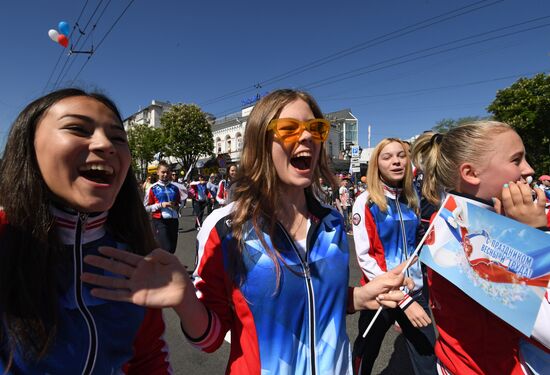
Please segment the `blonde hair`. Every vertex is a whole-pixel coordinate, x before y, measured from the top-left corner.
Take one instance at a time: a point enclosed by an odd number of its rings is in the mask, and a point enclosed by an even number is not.
[[[431,203],[435,205],[439,204],[443,193],[448,190],[456,189],[460,181],[459,166],[466,162],[480,164],[486,157],[487,153],[494,150],[492,139],[497,135],[513,129],[508,124],[495,121],[475,121],[451,129],[443,134],[431,132],[425,133],[415,141],[412,151],[412,158],[424,173],[422,195]]]
[[[369,195],[369,200],[378,206],[380,210],[386,212],[388,207],[386,197],[385,197],[379,168],[378,159],[384,147],[395,142],[401,145],[406,156],[405,167],[405,173],[402,182],[402,195],[404,196],[408,206],[412,208],[413,210],[418,211],[419,205],[418,198],[413,186],[413,178],[411,164],[409,157],[405,149],[404,143],[400,140],[396,138],[384,138],[375,148],[370,158],[366,177]]]
[[[232,231],[238,245],[239,256],[234,257],[231,268],[231,273],[235,276],[244,277],[241,263],[243,247],[242,241],[244,225],[250,220],[259,239],[266,250],[267,254],[274,262],[277,274],[277,287],[279,283],[280,267],[278,260],[282,260],[276,249],[270,248],[265,241],[261,228],[267,226],[269,234],[272,238],[277,224],[276,212],[277,202],[284,198],[279,196],[280,181],[273,163],[271,146],[273,141],[273,134],[267,131],[267,126],[272,119],[277,118],[285,106],[299,99],[305,101],[312,111],[315,118],[323,118],[323,114],[314,99],[308,93],[286,89],[275,91],[264,97],[256,104],[247,121],[240,164],[234,184],[232,198],[236,206],[232,216]],[[335,186],[334,176],[329,167],[326,151],[324,145],[320,151],[318,163],[314,172],[312,185],[304,190],[315,197],[321,196],[322,190],[319,181],[319,177],[323,177],[330,185]]]

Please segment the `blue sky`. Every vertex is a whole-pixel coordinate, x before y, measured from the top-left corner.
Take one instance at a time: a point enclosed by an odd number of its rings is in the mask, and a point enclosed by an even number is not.
[[[550,71],[550,2],[546,0],[479,0],[301,1],[201,1],[87,0],[56,0],[20,0],[3,3],[0,14],[2,57],[0,61],[0,149],[15,117],[28,102],[49,90],[73,84],[89,89],[99,89],[114,98],[124,117],[149,104],[152,99],[199,104],[206,111],[219,117],[239,110],[242,99],[275,89],[287,87],[305,89],[315,95],[324,113],[349,107],[359,120],[359,138],[361,146],[367,146],[367,125],[372,125],[372,146],[387,135],[406,138],[432,127],[440,119],[487,115],[485,109],[494,98],[496,91],[509,86],[519,77]],[[92,18],[77,49],[88,50],[93,39],[96,51],[81,71],[88,55],[62,53],[63,48],[49,40],[47,32],[63,20],[74,25],[82,11],[79,23],[82,29]],[[109,30],[129,3],[128,9],[108,34]],[[285,74],[304,67],[298,74]]]

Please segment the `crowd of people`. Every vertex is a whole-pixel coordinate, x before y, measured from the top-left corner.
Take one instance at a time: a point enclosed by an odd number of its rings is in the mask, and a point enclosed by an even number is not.
[[[468,123],[443,133],[424,133],[411,147],[397,138],[384,138],[373,151],[366,176],[352,185],[352,176],[344,175],[337,180],[330,168],[324,144],[331,128],[311,94],[294,90],[277,90],[263,97],[253,108],[247,123],[240,163],[229,167],[227,177],[219,182],[216,175],[198,176],[196,181],[183,183],[164,161],[157,166],[158,181],[151,178],[138,185],[131,164],[130,151],[118,109],[108,97],[75,89],[62,89],[31,102],[16,119],[9,134],[1,168],[0,195],[0,372],[7,374],[103,374],[108,373],[163,374],[171,372],[161,309],[172,308],[180,319],[182,335],[192,346],[209,353],[220,347],[227,332],[231,330],[231,351],[225,372],[243,374],[370,374],[386,332],[392,325],[404,333],[414,374],[542,374],[550,372],[550,349],[544,344],[521,334],[434,271],[414,260],[413,254],[430,220],[447,193],[459,194],[512,219],[541,230],[548,230],[547,200],[550,176],[540,176],[541,188],[529,186],[534,172],[527,161],[522,140],[508,124],[491,121]],[[175,255],[180,210],[188,198],[192,200],[198,244],[198,265],[191,276]],[[353,240],[362,280],[349,280],[349,243]],[[346,316],[358,312],[359,335],[351,344],[346,331]]]

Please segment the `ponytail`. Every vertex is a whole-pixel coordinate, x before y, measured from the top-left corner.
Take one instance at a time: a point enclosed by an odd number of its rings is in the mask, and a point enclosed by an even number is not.
[[[512,130],[508,124],[495,121],[477,121],[458,126],[443,134],[431,132],[424,133],[415,142],[412,149],[412,160],[424,173],[422,192],[423,196],[432,204],[439,205],[443,193],[449,190],[458,189],[460,182],[460,174],[459,169],[461,165],[467,162],[480,164],[494,148],[491,140],[495,135]]]

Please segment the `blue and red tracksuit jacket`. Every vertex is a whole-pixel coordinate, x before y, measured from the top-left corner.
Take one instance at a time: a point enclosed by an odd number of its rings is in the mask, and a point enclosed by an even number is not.
[[[162,181],[158,181],[150,187],[150,189],[145,193],[144,200],[144,205],[147,212],[150,212],[153,219],[178,219],[178,209],[173,207],[162,207],[162,203],[167,202],[175,202],[178,206],[181,202],[181,199],[179,189],[176,185],[169,183],[164,184]]]
[[[282,225],[278,224],[273,238],[262,228],[262,233],[268,246],[275,245],[282,259],[279,263],[281,275],[278,288],[275,265],[249,222],[244,226],[242,259],[244,270],[236,277],[230,276],[231,254],[237,254],[236,243],[231,230],[231,214],[235,207],[232,203],[211,213],[205,221],[198,235],[199,261],[195,276],[197,294],[210,313],[210,324],[202,337],[189,340],[191,344],[206,352],[215,351],[223,342],[227,331],[231,329],[231,352],[226,373],[238,374],[351,374],[351,356],[345,321],[348,297],[349,261],[348,245],[341,215],[333,209],[323,206],[315,199],[308,199],[308,209],[311,214],[306,243],[307,251],[303,256]]]
[[[52,343],[46,355],[37,362],[27,362],[21,348],[16,351],[11,368],[7,374],[127,374],[171,374],[167,346],[162,337],[165,327],[161,310],[144,308],[130,303],[114,302],[95,298],[90,294],[91,286],[81,282],[80,278],[81,272],[108,273],[83,263],[84,256],[91,254],[99,255],[97,248],[101,246],[124,247],[124,245],[114,241],[104,228],[107,212],[96,215],[90,215],[71,213],[53,207],[59,237],[72,256],[70,262],[59,266],[57,285],[59,299],[58,304],[58,326]],[[9,225],[4,218],[0,223],[0,236],[9,235]],[[4,374],[6,365],[1,358],[6,358],[7,353],[0,353],[0,373]],[[7,347],[3,342],[0,348]]]
[[[366,191],[359,195],[354,203],[352,221],[356,255],[363,274],[361,282],[363,284],[397,266],[409,258],[413,253],[421,233],[420,222],[415,211],[402,201],[400,189],[383,185],[388,210],[383,211],[375,204],[369,200],[369,192]],[[412,278],[415,284],[414,290],[408,292],[405,297],[398,305],[405,310],[415,299],[420,296],[423,285],[423,280],[420,262],[415,262],[406,272],[408,277]]]

